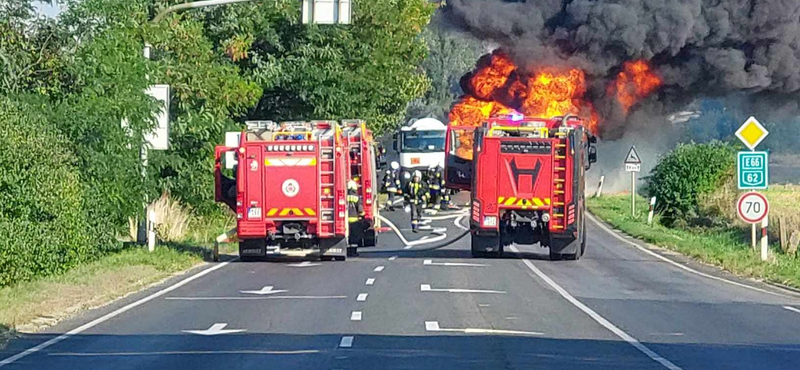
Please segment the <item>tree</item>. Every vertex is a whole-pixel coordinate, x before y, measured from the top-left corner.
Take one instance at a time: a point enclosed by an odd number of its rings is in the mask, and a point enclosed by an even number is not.
[[[401,121],[407,103],[423,94],[428,87],[428,83],[417,67],[427,52],[425,42],[417,36],[428,22],[434,7],[425,0],[376,0],[355,2],[353,12],[354,20],[352,25],[300,25],[299,2],[290,0],[233,6],[208,10],[204,16],[205,25],[218,48],[223,50],[240,66],[247,77],[260,85],[264,92],[256,107],[249,112],[248,118],[280,120],[289,119],[326,119],[365,118],[372,129],[379,132],[392,128]]]

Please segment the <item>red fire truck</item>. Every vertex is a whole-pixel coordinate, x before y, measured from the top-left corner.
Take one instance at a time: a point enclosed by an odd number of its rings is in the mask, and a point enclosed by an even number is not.
[[[349,244],[359,247],[374,247],[377,243],[377,236],[376,229],[379,208],[376,203],[378,191],[376,149],[372,132],[366,128],[366,124],[363,120],[354,119],[350,120],[343,120],[343,133],[348,145],[350,164],[350,177],[358,184],[358,192],[363,204],[364,216],[359,225],[350,225]]]
[[[350,142],[337,121],[286,122],[279,124],[269,121],[248,122],[247,130],[241,133],[238,147],[216,147],[216,200],[230,206],[237,215],[237,232],[241,258],[272,256],[319,256],[325,260],[345,260],[347,251],[349,231],[346,197],[346,185],[350,177],[351,161],[348,157]],[[236,165],[231,176],[225,176],[223,163],[224,153],[235,152]]]
[[[448,127],[446,147],[446,185],[451,188],[471,191],[471,249],[474,256],[502,253],[504,246],[512,244],[539,244],[543,247],[549,247],[551,259],[579,259],[585,250],[585,200],[584,195],[585,173],[596,160],[595,137],[584,128],[581,119],[571,115],[549,119],[523,117],[519,114],[490,119],[480,127]]]

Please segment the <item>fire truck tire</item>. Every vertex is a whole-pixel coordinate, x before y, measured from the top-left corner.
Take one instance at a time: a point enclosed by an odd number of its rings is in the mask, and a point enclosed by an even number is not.
[[[497,236],[478,236],[473,233],[471,236],[471,253],[473,257],[486,257],[494,255],[498,255],[502,254],[502,247],[500,244],[500,238]],[[487,249],[492,249],[492,251],[488,253]]]
[[[363,246],[366,247],[375,247],[377,244],[378,239],[378,235],[375,230],[376,229],[369,229],[371,230],[367,230],[364,234],[363,241]]]

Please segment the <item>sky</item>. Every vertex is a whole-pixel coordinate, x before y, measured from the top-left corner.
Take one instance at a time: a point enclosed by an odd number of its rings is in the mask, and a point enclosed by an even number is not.
[[[52,2],[54,3],[51,5],[39,2],[40,1],[34,1],[34,6],[37,10],[37,11],[46,16],[51,17],[55,17],[60,11],[59,5],[57,0]]]

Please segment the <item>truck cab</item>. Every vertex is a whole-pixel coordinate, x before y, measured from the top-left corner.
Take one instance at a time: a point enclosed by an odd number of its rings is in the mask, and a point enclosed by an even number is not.
[[[399,154],[399,161],[402,171],[401,180],[404,187],[415,170],[426,171],[432,166],[444,166],[445,152],[445,142],[447,126],[439,120],[432,118],[424,118],[412,121],[407,125],[400,128],[395,137],[394,148]]]

